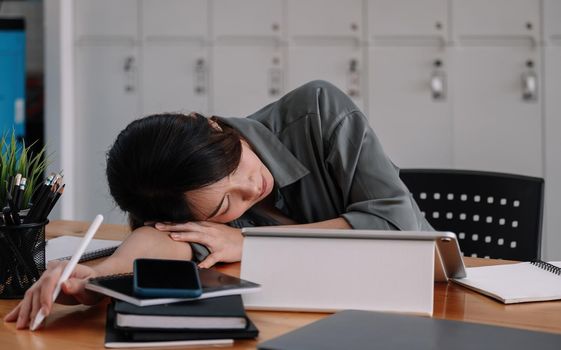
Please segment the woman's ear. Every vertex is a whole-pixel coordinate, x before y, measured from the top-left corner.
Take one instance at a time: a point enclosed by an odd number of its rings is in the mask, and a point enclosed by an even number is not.
[[[211,118],[208,119],[208,120],[211,127],[215,129],[215,130],[222,131],[223,131],[223,130],[217,122]]]

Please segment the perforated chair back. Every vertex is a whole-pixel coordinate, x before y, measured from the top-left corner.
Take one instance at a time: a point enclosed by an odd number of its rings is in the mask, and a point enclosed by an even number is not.
[[[496,258],[526,261],[540,258],[544,179],[539,178],[500,173],[459,170],[425,169],[401,169],[400,176],[413,195],[425,217],[437,231],[451,231],[457,234],[461,250],[465,256]]]

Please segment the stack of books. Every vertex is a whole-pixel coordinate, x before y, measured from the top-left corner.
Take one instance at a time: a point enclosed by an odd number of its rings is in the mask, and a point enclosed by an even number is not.
[[[110,296],[114,299],[108,306],[106,327],[105,348],[179,346],[198,345],[202,346],[231,344],[234,339],[248,339],[257,337],[259,331],[245,313],[241,294],[259,291],[260,285],[209,269],[200,269],[199,273],[204,293],[196,299],[164,298],[147,298],[135,296],[133,292],[133,274],[125,274],[106,276],[91,279],[86,286],[87,289]]]

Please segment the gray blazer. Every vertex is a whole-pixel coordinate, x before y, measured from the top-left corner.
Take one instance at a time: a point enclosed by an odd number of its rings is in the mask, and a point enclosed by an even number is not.
[[[287,216],[300,223],[307,223],[342,217],[355,229],[432,230],[406,187],[398,176],[399,170],[389,159],[363,113],[359,110],[348,96],[331,84],[323,81],[312,81],[290,92],[280,99],[245,118],[219,118],[224,122],[240,132],[271,172],[275,180],[276,207]],[[277,222],[250,211],[231,225],[239,227],[273,225]]]

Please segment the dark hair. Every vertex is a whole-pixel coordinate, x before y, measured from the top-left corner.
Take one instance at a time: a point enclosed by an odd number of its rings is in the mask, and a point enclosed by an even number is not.
[[[240,136],[237,131],[215,119],[210,118],[218,124],[220,128],[212,127],[207,118],[197,113],[185,114],[163,114],[153,115],[133,121],[121,132],[107,154],[107,164],[106,173],[110,192],[116,203],[122,210],[129,213],[129,223],[133,229],[142,225],[147,221],[185,222],[193,219],[193,207],[187,202],[184,193],[216,182],[228,175],[237,168],[241,154]]]

